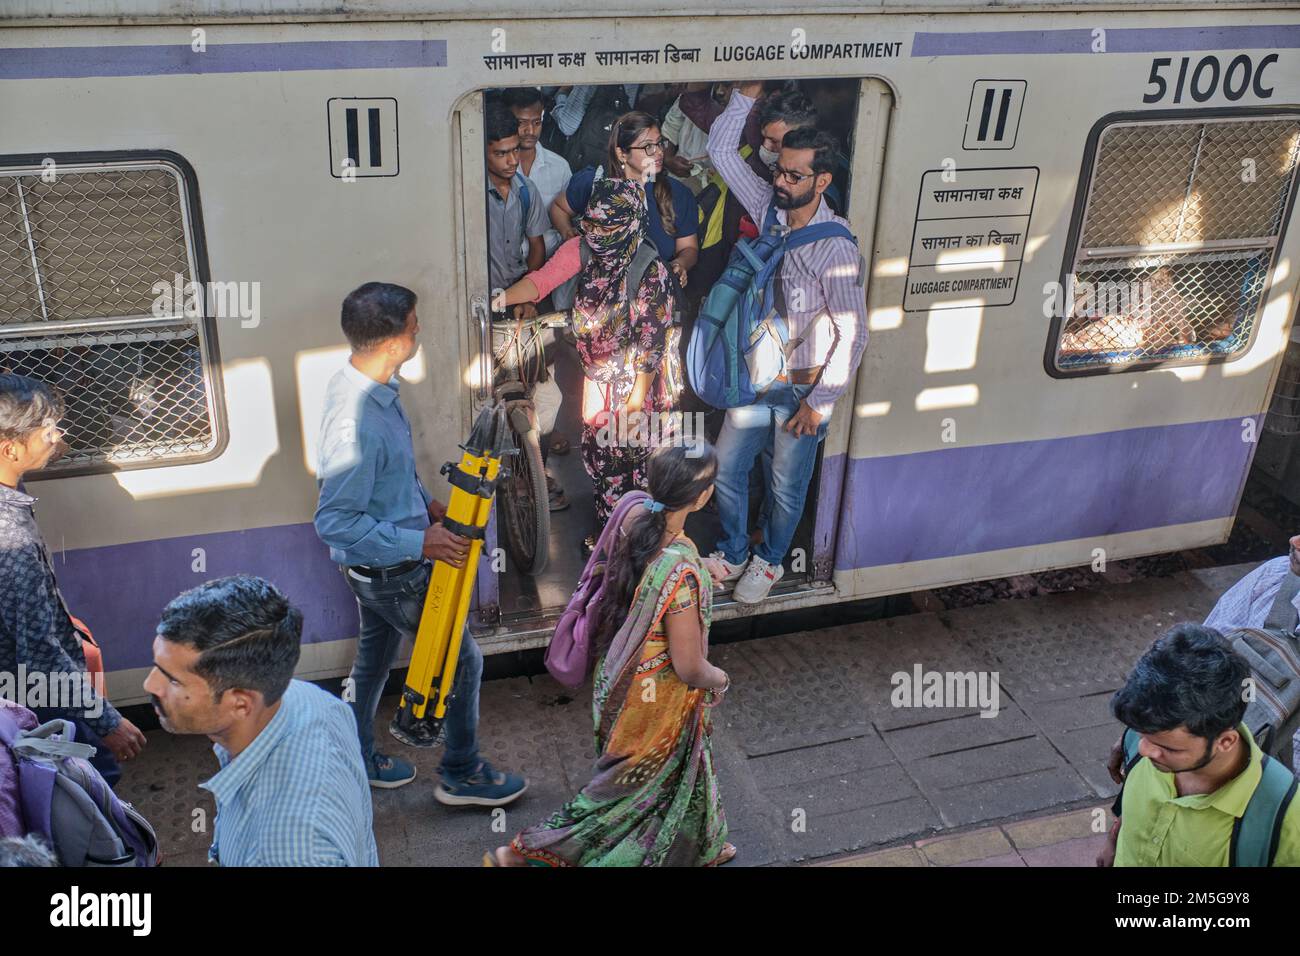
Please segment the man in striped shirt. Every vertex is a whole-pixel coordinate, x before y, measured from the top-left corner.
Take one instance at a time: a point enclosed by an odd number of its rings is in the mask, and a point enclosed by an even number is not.
[[[842,238],[828,238],[791,250],[782,260],[776,284],[776,309],[788,323],[790,343],[796,343],[788,357],[787,372],[751,406],[729,409],[716,446],[720,463],[716,492],[724,532],[713,555],[726,563],[725,581],[735,581],[734,598],[743,603],[760,603],[784,573],[783,563],[804,508],[819,443],[825,436],[834,404],[853,379],[867,343],[868,330],[861,260],[854,243]],[[770,205],[775,205],[777,223],[792,230],[826,222],[849,223],[832,212],[822,195],[831,184],[837,150],[832,136],[808,126],[785,134],[771,185],[749,167],[738,151],[741,133],[762,83],[749,81],[734,89],[728,106],[713,124],[707,145],[710,161],[756,224],[763,224]],[[749,552],[748,500],[749,474],[771,431],[774,437],[769,516],[763,521],[763,539],[751,559]]]
[[[171,733],[202,734],[212,739],[220,770],[200,786],[214,794],[216,805],[209,859],[223,866],[378,866],[369,783],[357,741],[356,721],[349,705],[311,683],[291,679],[299,657],[303,617],[272,584],[260,578],[242,575],[210,581],[178,596],[164,609],[153,645],[154,667],[143,684],[165,729]]]

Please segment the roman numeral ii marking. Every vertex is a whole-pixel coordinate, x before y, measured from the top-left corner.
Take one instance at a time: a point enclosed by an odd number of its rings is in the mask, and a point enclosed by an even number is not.
[[[999,108],[996,127],[993,138],[994,141],[1002,141],[1012,99],[1012,90],[1004,87],[1001,91],[1001,100]],[[996,90],[990,87],[985,93],[978,135],[978,141],[985,141],[988,137],[988,129],[993,107]]]

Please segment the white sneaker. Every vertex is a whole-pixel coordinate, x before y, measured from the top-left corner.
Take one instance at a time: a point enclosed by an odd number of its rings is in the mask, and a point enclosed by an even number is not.
[[[766,598],[774,584],[781,579],[784,573],[783,564],[772,565],[755,554],[749,562],[744,574],[734,588],[733,597],[736,601],[746,604],[757,604]]]
[[[719,560],[728,571],[723,578],[714,580],[715,585],[731,583],[739,579],[744,572],[749,562],[749,558],[739,564],[733,564],[727,560],[723,551],[717,550],[710,554],[709,558]]]

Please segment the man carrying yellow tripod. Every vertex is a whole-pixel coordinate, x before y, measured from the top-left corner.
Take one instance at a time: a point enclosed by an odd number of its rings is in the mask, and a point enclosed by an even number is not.
[[[410,427],[399,400],[397,370],[418,351],[415,294],[399,285],[367,282],[344,299],[341,324],[353,352],[348,363],[328,384],[318,448],[320,498],[314,524],[356,597],[362,626],[348,687],[371,787],[397,788],[415,779],[415,767],[408,761],[376,751],[373,728],[378,702],[404,636],[414,638],[420,623],[434,560],[459,570],[478,548],[443,525],[446,507],[431,498],[417,476]],[[478,755],[477,730],[482,654],[467,630],[461,635],[454,678],[442,728],[445,746],[435,798],[447,805],[502,806],[516,799],[528,787],[525,778],[496,770]],[[438,741],[423,722],[402,729],[403,742],[430,747]]]

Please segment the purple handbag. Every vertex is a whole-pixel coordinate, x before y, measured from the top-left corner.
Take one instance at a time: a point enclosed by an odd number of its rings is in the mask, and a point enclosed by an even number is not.
[[[546,651],[545,662],[547,669],[556,680],[567,687],[578,688],[585,682],[595,663],[592,640],[597,623],[598,609],[603,597],[606,567],[618,532],[631,509],[650,500],[650,496],[642,491],[631,491],[621,498],[601,533],[583,571],[574,593],[561,616]]]

